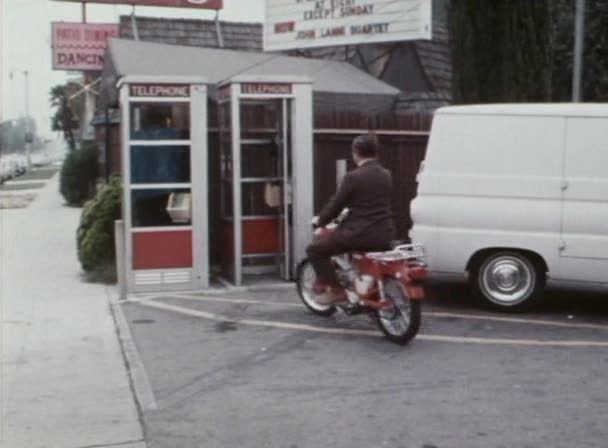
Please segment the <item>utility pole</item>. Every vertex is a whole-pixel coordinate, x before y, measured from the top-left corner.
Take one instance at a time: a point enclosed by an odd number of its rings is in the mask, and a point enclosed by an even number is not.
[[[585,0],[576,0],[575,32],[574,56],[573,71],[572,100],[574,102],[580,102],[582,99],[581,91],[583,66],[584,40],[585,14]]]
[[[26,131],[25,138],[25,149],[26,151],[27,167],[30,171],[32,167],[31,154],[33,135],[30,125],[29,102],[29,71],[25,70],[23,71],[25,83],[25,127]]]

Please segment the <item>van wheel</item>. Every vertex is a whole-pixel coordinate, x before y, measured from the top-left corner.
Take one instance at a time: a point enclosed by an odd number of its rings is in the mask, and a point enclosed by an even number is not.
[[[474,289],[480,297],[484,299],[494,308],[505,310],[519,310],[525,308],[538,299],[545,285],[546,275],[535,260],[522,253],[511,251],[500,251],[488,254],[476,264],[472,271],[471,281]]]

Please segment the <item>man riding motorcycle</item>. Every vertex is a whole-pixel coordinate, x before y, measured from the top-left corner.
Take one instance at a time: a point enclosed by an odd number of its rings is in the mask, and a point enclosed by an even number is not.
[[[315,293],[323,296],[316,300],[319,304],[326,305],[347,301],[346,293],[339,282],[330,257],[348,252],[363,252],[388,250],[396,232],[391,209],[392,185],[392,177],[389,171],[382,166],[377,159],[379,147],[377,136],[371,133],[354,138],[352,145],[352,156],[357,168],[346,175],[342,181],[336,193],[318,216],[314,218],[313,224],[323,227],[339,216],[346,207],[349,211],[347,217],[342,221],[336,231],[326,237],[318,238],[307,247],[307,254],[317,276],[313,289]]]

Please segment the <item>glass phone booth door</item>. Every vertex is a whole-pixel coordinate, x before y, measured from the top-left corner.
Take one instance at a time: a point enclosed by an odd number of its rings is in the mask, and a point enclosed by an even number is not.
[[[236,285],[262,279],[291,280],[294,268],[292,182],[293,178],[292,151],[293,98],[288,96],[255,98],[251,95],[234,95],[242,92],[242,86],[229,85],[224,89],[232,89],[232,95],[224,93],[219,107],[221,163],[222,227],[222,266],[223,276]]]

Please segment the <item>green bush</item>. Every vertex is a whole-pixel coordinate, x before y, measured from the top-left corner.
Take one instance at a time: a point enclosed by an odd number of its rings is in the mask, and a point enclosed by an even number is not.
[[[121,204],[122,192],[121,179],[114,175],[106,185],[102,187],[94,198],[85,204],[82,212],[80,224],[77,233],[78,258],[85,272],[94,274],[108,271],[108,267],[113,267],[115,263],[114,221],[121,218]]]
[[[92,197],[97,176],[98,156],[98,151],[97,147],[94,143],[84,142],[79,149],[69,152],[63,164],[60,177],[60,191],[66,201],[70,205],[80,205]]]

